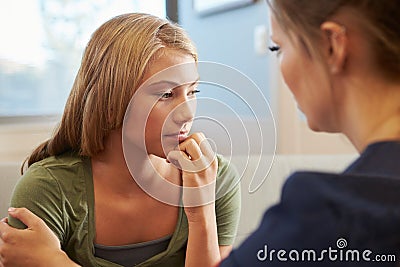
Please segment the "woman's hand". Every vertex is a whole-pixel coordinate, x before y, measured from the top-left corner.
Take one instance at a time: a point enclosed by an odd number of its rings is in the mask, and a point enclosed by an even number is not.
[[[179,145],[179,150],[171,151],[168,155],[168,160],[174,164],[179,166],[182,174],[183,194],[183,204],[188,221],[189,229],[185,266],[187,267],[196,266],[215,266],[221,259],[221,255],[219,250],[215,209],[215,187],[218,164],[215,154],[203,133],[194,133]]]
[[[9,215],[19,220],[25,224],[27,228],[22,230],[13,228],[9,226],[6,218],[2,219],[0,223],[0,266],[8,267],[9,266],[17,267],[22,266],[38,267],[45,266],[57,266],[74,267],[79,266],[68,258],[68,256],[61,249],[59,240],[57,237],[45,223],[45,222],[28,210],[24,208],[9,208]]]

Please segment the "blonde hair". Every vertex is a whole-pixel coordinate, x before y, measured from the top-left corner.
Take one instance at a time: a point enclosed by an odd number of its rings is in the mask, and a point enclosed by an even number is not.
[[[320,27],[322,23],[328,20],[340,10],[345,8],[352,12],[354,18],[368,39],[367,43],[371,48],[374,65],[377,66],[376,70],[382,74],[386,78],[397,82],[400,81],[400,25],[399,21],[400,13],[400,5],[398,1],[392,0],[289,0],[267,0],[270,7],[279,24],[289,32],[297,38],[311,56],[320,56],[320,51],[316,45],[321,37]]]
[[[193,43],[182,28],[166,20],[148,14],[130,13],[115,17],[101,25],[93,34],[84,52],[81,64],[65,107],[61,122],[52,137],[37,147],[27,159],[28,166],[47,157],[61,154],[67,151],[73,151],[84,156],[93,156],[104,149],[104,140],[112,130],[121,128],[127,107],[135,91],[140,85],[149,62],[155,59],[158,52],[165,48],[176,49],[192,56],[197,62],[197,53]],[[20,171],[23,172],[24,163]]]

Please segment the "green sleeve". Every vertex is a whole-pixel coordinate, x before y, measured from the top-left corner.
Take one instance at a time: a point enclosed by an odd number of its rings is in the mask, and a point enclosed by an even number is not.
[[[236,169],[233,164],[222,157],[218,156],[217,190],[216,211],[216,215],[219,245],[233,245],[237,232],[239,222],[241,205],[240,184],[240,178]]]
[[[14,189],[11,201],[11,206],[16,208],[20,207],[24,207],[28,209],[45,221],[45,222],[58,237],[62,244],[65,236],[63,213],[64,215],[63,208],[64,197],[57,182],[46,169],[39,165],[32,165],[20,179]],[[22,229],[27,227],[20,221],[9,216],[9,224],[14,227]]]

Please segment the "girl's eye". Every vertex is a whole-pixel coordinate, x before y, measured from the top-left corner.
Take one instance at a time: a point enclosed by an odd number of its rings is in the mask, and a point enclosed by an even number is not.
[[[166,92],[162,94],[160,98],[165,99],[167,99],[173,96],[172,92]]]
[[[164,100],[174,97],[174,93],[171,91],[167,92],[165,92],[160,94],[159,96],[160,100]],[[192,96],[195,95],[195,94],[200,92],[201,91],[196,89],[188,92],[188,96]]]
[[[199,91],[201,90],[196,89],[189,92],[190,95],[194,95],[201,92]]]

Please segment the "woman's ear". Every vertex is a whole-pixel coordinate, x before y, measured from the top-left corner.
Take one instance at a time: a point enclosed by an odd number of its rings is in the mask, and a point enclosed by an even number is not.
[[[326,54],[327,58],[328,67],[332,74],[336,74],[342,71],[345,67],[348,50],[348,39],[346,33],[346,28],[343,26],[335,22],[328,21],[321,24],[320,28],[322,32],[327,45],[328,50],[323,54]]]

